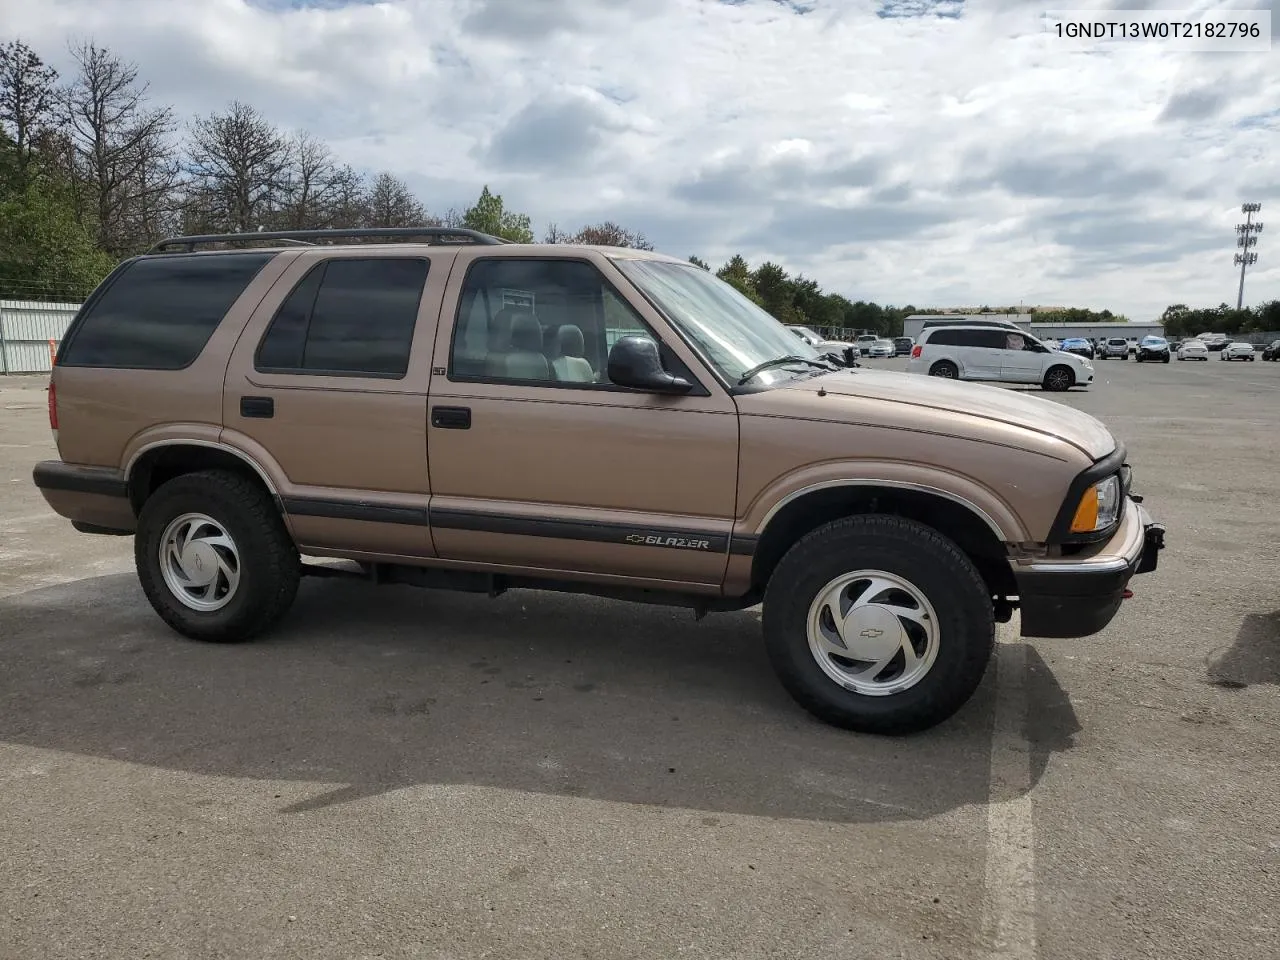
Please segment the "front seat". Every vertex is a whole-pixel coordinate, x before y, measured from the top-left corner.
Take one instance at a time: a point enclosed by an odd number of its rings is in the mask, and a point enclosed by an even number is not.
[[[487,336],[487,349],[485,363],[485,372],[486,376],[501,377],[506,376],[506,358],[510,350],[511,327],[516,313],[511,307],[504,307],[497,312],[490,323]]]
[[[567,324],[560,327],[557,332],[556,357],[552,364],[557,380],[567,382],[591,383],[595,381],[595,372],[584,356],[585,350],[583,333],[577,325]]]
[[[505,374],[507,378],[527,380],[551,380],[550,364],[542,350],[542,329],[537,319],[531,314],[520,314],[513,318],[511,328],[510,349],[505,358]]]

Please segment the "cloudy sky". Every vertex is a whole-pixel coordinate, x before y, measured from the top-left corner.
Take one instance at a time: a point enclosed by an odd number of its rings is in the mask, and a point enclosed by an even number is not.
[[[413,186],[431,210],[468,205],[485,182],[533,219],[538,234],[552,221],[567,229],[608,218],[644,231],[662,251],[719,263],[735,252],[776,261],[854,299],[923,305],[1067,304],[1115,309],[1148,320],[1172,302],[1234,304],[1238,272],[1231,263],[1241,201],[1261,201],[1279,229],[1262,233],[1246,288],[1247,304],[1280,296],[1280,45],[1258,53],[1175,53],[1147,41],[1111,48],[1071,46],[1044,31],[1043,10],[1106,8],[1097,0],[1048,5],[1017,0],[123,0],[0,0],[0,40],[20,36],[58,67],[66,67],[68,40],[90,38],[137,63],[154,96],[186,116],[220,110],[233,98],[246,99],[281,127],[309,129],[355,166],[394,171]],[[1128,0],[1110,6],[1159,9],[1270,8],[1277,0],[1246,0],[1238,4]]]

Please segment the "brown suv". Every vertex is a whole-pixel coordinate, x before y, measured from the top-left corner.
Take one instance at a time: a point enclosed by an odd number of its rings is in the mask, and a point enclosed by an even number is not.
[[[878,733],[916,731],[949,717],[978,686],[991,652],[995,624],[1019,609],[1023,635],[1078,638],[1100,631],[1117,612],[1132,575],[1154,569],[1164,534],[1131,494],[1124,449],[1096,418],[1025,393],[867,368],[815,350],[711,273],[678,259],[633,249],[509,244],[471,231],[423,229],[179,238],[119,266],[85,303],[62,342],[48,392],[60,459],[38,464],[33,477],[51,506],[83,532],[134,535],[137,574],[154,609],[178,633],[208,641],[242,641],[272,626],[288,609],[304,573],[496,593],[511,588],[545,588],[721,611],[763,604],[763,638],[781,681],[802,706],[829,723]],[[301,555],[355,560],[352,565],[302,564]]]

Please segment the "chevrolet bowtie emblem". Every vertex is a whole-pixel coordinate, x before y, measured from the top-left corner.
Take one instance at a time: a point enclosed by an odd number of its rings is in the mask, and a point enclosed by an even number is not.
[[[868,628],[861,631],[860,636],[866,638],[876,638],[882,635],[884,631],[874,628]]]

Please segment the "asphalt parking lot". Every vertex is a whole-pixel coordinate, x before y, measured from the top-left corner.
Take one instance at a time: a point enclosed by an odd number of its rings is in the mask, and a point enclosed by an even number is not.
[[[980,694],[950,723],[910,739],[876,739],[823,727],[794,705],[771,675],[754,613],[709,615],[518,591],[499,599],[308,580],[283,628],[267,641],[234,648],[180,641],[151,613],[132,574],[131,541],[80,535],[51,513],[29,480],[34,461],[53,456],[42,378],[0,377],[0,863],[0,958],[669,958],[1178,958],[1274,959],[1280,939],[1280,508],[1280,364],[1219,362],[1097,362],[1094,387],[1046,397],[1101,416],[1128,445],[1137,490],[1168,529],[1169,547],[1106,632],[1086,640],[1020,642],[1009,624]]]

